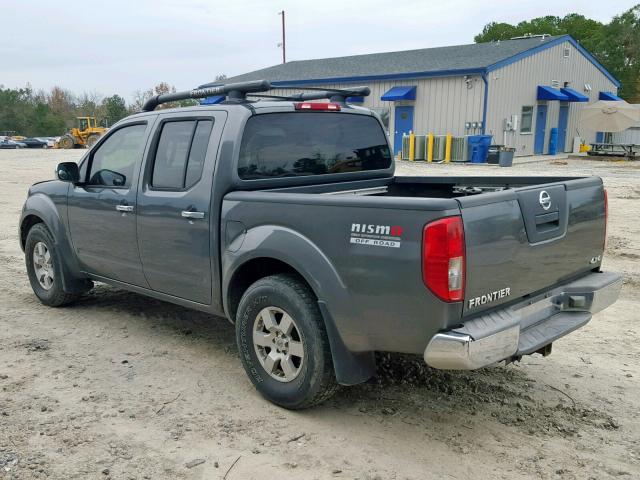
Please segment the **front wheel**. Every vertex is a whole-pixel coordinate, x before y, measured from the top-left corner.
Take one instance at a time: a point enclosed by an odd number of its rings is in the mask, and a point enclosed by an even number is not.
[[[236,319],[236,338],[243,366],[257,390],[269,401],[288,409],[304,409],[323,402],[335,393],[337,386],[327,334],[314,296],[308,286],[295,276],[280,274],[260,279],[248,288],[240,302]]]
[[[80,295],[67,293],[63,290],[61,274],[62,268],[60,259],[52,235],[46,226],[42,224],[37,224],[29,230],[25,245],[25,257],[28,276],[34,293],[43,304],[54,307],[64,306],[76,300]]]
[[[100,139],[100,135],[96,134],[93,134],[89,136],[86,142],[87,147],[90,148],[94,146],[98,141]]]

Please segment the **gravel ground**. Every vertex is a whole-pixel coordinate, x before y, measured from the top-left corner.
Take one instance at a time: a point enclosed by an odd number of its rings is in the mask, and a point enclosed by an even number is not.
[[[605,179],[610,201],[609,239],[604,268],[625,273],[622,298],[582,329],[556,343],[551,357],[528,356],[520,363],[464,373],[434,371],[425,367],[419,358],[394,355],[380,355],[378,377],[367,384],[342,389],[332,400],[313,410],[289,413],[262,400],[246,378],[237,354],[232,324],[220,319],[102,285],[71,308],[52,309],[41,306],[30,290],[17,237],[17,221],[29,184],[51,177],[56,162],[79,158],[81,151],[0,151],[3,176],[0,183],[0,479],[247,479],[314,478],[403,479],[640,478],[640,321],[640,221],[640,164],[562,159],[517,165],[510,169],[482,166],[399,164],[398,172],[409,175],[600,175]]]

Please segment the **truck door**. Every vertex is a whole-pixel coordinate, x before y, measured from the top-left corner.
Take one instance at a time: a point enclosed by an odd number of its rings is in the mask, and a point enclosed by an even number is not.
[[[74,249],[83,269],[90,273],[139,286],[148,286],[143,274],[136,238],[136,197],[139,173],[145,147],[149,125],[145,121],[126,124],[110,131],[103,141],[91,150],[81,170],[84,183],[73,187],[68,196],[68,221]]]
[[[138,242],[145,277],[153,290],[203,304],[212,304],[212,270],[218,262],[218,226],[211,223],[211,206],[213,176],[219,142],[226,115],[223,111],[187,116],[183,114],[169,114],[156,124],[137,198],[138,210],[137,224]]]

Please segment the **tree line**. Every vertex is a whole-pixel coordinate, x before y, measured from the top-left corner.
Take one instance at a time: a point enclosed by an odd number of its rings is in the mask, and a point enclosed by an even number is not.
[[[476,43],[510,39],[519,36],[541,34],[560,35],[569,34],[591,53],[615,77],[620,81],[619,95],[630,103],[640,103],[640,3],[621,14],[614,16],[609,23],[603,23],[574,13],[563,17],[551,16],[540,17],[514,24],[492,22],[486,25],[480,34],[475,37]]]
[[[175,92],[175,87],[165,82],[161,82],[151,89],[135,91],[133,102],[129,104],[119,94],[103,97],[96,93],[85,93],[78,95],[56,86],[47,91],[43,90],[35,91],[29,86],[15,89],[0,87],[0,135],[4,132],[15,132],[19,135],[32,136],[60,136],[77,124],[76,117],[95,117],[101,126],[110,126],[126,116],[140,111],[145,101],[154,95]],[[197,103],[193,99],[159,105],[158,109],[193,105]]]

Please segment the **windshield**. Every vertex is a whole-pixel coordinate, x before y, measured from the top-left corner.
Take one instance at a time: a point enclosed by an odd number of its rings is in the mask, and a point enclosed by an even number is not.
[[[319,175],[386,169],[390,167],[392,160],[384,132],[376,118],[372,116],[340,113],[314,112],[257,114],[248,120],[243,135],[238,166],[238,175],[245,180],[281,177]]]

